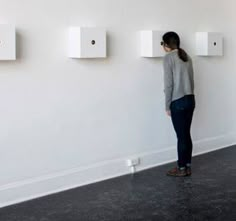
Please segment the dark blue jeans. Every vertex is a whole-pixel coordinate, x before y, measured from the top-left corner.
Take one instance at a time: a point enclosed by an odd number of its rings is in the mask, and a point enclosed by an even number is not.
[[[171,111],[171,117],[172,121],[177,137],[178,143],[177,141],[178,162],[178,166],[181,167],[191,166],[192,150],[192,144],[191,133],[190,133],[193,114],[195,107],[195,99],[194,95],[187,95],[185,96],[172,102],[170,107]]]

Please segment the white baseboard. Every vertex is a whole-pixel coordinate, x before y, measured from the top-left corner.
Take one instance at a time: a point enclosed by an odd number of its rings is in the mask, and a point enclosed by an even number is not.
[[[17,182],[2,186],[0,186],[0,208],[26,201],[51,194],[71,189],[92,183],[128,174],[130,173],[130,169],[126,165],[126,159],[134,156],[127,156],[127,158],[108,161],[97,164],[87,167],[76,168],[47,175]],[[171,162],[176,161],[176,147],[172,147],[164,150],[137,154],[136,156],[141,158],[141,164],[138,166],[137,171],[141,171],[150,168]],[[194,143],[194,155],[198,155],[230,146],[236,144],[236,132],[228,135],[198,141]]]

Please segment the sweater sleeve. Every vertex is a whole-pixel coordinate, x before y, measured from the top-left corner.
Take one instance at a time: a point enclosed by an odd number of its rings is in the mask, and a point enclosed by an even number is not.
[[[189,61],[190,59],[190,66],[191,80],[191,87],[194,94],[194,72],[192,60],[190,57]]]
[[[173,85],[173,74],[172,70],[170,57],[166,56],[164,59],[163,63],[164,73],[164,83],[165,101],[165,107],[168,112],[169,112],[172,99]]]

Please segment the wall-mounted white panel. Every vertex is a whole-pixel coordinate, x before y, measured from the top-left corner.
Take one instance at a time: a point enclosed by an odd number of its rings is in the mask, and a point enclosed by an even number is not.
[[[140,37],[141,43],[140,41],[141,47],[141,57],[164,57],[166,53],[165,52],[161,44],[162,40],[162,37],[165,32],[165,31],[147,30],[142,30],[144,31],[140,31]]]
[[[69,54],[68,56],[72,58],[104,58],[107,56],[106,53],[107,49],[106,48],[106,31],[104,28],[88,27],[70,27],[69,30]]]
[[[15,26],[6,24],[1,24],[0,27],[0,60],[16,60],[16,35]]]
[[[197,32],[196,35],[196,54],[200,56],[223,56],[223,36],[221,33],[211,32]]]

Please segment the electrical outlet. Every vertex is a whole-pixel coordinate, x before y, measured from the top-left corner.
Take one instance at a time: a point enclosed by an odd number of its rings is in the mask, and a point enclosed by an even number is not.
[[[128,159],[127,162],[127,166],[132,167],[140,164],[140,158],[137,157],[137,158]]]

